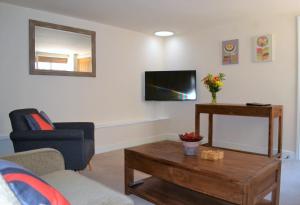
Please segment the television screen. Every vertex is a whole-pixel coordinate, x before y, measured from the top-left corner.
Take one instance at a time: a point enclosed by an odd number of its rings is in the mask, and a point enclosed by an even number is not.
[[[181,71],[145,71],[145,100],[169,101],[181,101],[196,100],[196,70],[183,70]]]

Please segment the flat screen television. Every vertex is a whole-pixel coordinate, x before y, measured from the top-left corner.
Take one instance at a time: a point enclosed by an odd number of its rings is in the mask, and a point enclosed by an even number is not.
[[[189,101],[196,100],[196,70],[182,70],[178,71],[145,71],[145,100],[149,101],[153,100],[154,101]]]

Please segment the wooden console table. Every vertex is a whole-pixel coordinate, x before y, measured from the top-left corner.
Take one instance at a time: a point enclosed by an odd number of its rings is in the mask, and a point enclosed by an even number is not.
[[[278,117],[278,151],[277,155],[281,156],[282,150],[282,127],[283,109],[282,105],[260,106],[248,106],[244,104],[195,104],[195,132],[200,134],[200,113],[204,113],[209,115],[208,136],[208,146],[213,146],[213,114],[224,115],[246,116],[255,117],[263,117],[268,118],[269,122],[268,130],[268,156],[273,158],[273,138],[274,118]]]

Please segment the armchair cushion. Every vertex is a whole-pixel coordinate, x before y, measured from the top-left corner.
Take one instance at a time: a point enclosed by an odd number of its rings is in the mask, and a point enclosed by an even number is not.
[[[57,205],[55,204],[67,205],[71,204],[66,200],[62,194],[50,185],[43,180],[36,176],[30,171],[14,163],[4,160],[0,160],[0,172],[3,177],[11,190],[19,201],[21,205],[34,204]]]
[[[29,114],[24,116],[28,124],[32,131],[33,130],[54,130],[54,127],[49,123],[47,119],[45,119],[42,115],[35,113],[33,114]]]
[[[40,111],[40,115],[54,128],[55,128],[53,124],[53,123],[49,117],[44,111]]]

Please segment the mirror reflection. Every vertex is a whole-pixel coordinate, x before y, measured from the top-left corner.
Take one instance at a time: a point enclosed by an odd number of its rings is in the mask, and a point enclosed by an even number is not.
[[[95,68],[93,68],[95,64],[93,57],[93,35],[90,35],[89,31],[67,27],[51,24],[33,21],[34,25],[34,70],[30,73],[33,74],[68,75],[87,76],[95,76]],[[46,25],[36,25],[41,23]]]

